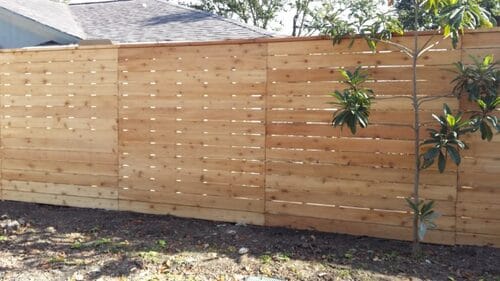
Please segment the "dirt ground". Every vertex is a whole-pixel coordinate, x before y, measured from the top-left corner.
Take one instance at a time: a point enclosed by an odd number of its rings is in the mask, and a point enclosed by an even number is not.
[[[217,280],[221,281],[244,280],[249,276],[268,277],[285,280],[500,280],[500,249],[481,247],[455,247],[431,245],[424,245],[424,256],[417,260],[410,258],[411,243],[363,237],[276,228],[269,228],[199,220],[121,212],[59,207],[24,203],[0,202],[0,216],[4,223],[4,230],[0,229],[0,280]],[[4,222],[17,222],[8,233]]]

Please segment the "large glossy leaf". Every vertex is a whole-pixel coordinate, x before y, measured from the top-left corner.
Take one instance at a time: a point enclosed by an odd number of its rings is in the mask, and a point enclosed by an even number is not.
[[[458,150],[454,147],[450,145],[446,146],[448,154],[452,160],[457,166],[460,165],[461,161],[461,158]]]
[[[439,151],[438,162],[438,168],[440,173],[443,173],[445,169],[446,165],[446,158],[442,151]]]
[[[493,133],[491,129],[488,124],[484,121],[483,120],[480,124],[481,139],[486,140],[491,141],[493,137]]]

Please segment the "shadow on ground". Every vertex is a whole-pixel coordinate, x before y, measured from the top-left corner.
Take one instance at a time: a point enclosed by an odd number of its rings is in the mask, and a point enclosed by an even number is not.
[[[425,256],[416,261],[410,255],[411,243],[372,238],[315,232],[253,226],[244,226],[227,223],[132,213],[60,207],[24,203],[0,202],[0,215],[6,214],[10,219],[23,219],[27,223],[14,234],[0,236],[0,280],[14,280],[29,276],[39,276],[41,280],[110,280],[114,279],[151,280],[235,280],[249,275],[276,277],[285,280],[434,280],[500,280],[500,250],[486,247],[456,247],[432,245],[424,245]]]

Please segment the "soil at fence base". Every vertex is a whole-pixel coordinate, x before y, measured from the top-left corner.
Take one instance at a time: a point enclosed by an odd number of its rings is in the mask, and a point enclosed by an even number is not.
[[[246,276],[265,276],[278,278],[282,280],[487,280],[500,280],[500,249],[481,247],[455,247],[431,245],[424,245],[426,256],[416,261],[411,258],[409,243],[379,239],[276,228],[268,228],[172,217],[62,207],[12,202],[0,202],[0,215],[5,215],[2,219],[17,220],[21,225],[17,230],[9,234],[0,234],[0,280],[242,280]]]

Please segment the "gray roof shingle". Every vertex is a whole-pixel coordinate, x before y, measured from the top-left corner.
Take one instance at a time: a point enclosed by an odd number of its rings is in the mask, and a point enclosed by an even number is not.
[[[74,4],[69,6],[75,18],[83,28],[89,39],[109,39],[115,42],[127,42],[186,41],[204,41],[230,39],[267,37],[272,36],[270,32],[205,12],[173,4],[163,0],[124,0],[106,1],[101,2]]]
[[[15,0],[0,0],[0,8],[2,8],[51,28],[81,39],[86,37],[84,31],[74,18],[68,6],[68,5],[52,1],[44,0],[31,0],[27,1]]]

